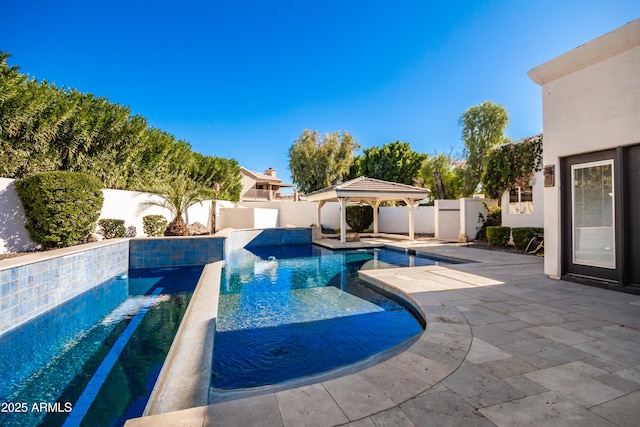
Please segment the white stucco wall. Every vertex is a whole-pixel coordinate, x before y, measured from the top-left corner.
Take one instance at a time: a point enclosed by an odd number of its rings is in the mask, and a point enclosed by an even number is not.
[[[409,231],[409,209],[406,207],[381,207],[379,213],[379,231],[385,233],[400,233],[407,234]],[[434,220],[434,206],[416,206],[414,209],[415,233],[435,233]]]
[[[460,224],[458,240],[462,242],[475,240],[478,230],[483,226],[483,221],[480,216],[482,214],[482,218],[486,219],[488,213],[487,206],[497,206],[497,200],[478,198],[463,198],[459,200],[460,212]]]
[[[531,70],[529,74],[534,81],[542,86],[544,150],[542,163],[555,166],[555,186],[544,188],[544,212],[545,246],[544,269],[546,274],[557,279],[561,274],[561,240],[560,235],[561,213],[560,204],[562,195],[561,190],[560,158],[572,155],[640,143],[640,20],[636,20],[618,29],[604,35]]]
[[[458,241],[460,234],[460,200],[436,200],[434,215],[435,238],[438,239],[454,241]]]
[[[257,208],[253,210],[254,212],[254,227],[259,229],[264,228],[274,228],[278,227],[278,217],[279,211],[276,209],[271,209]]]
[[[25,226],[25,220],[23,208],[15,189],[12,179],[0,178],[0,253],[27,251],[35,250],[37,246],[31,240]],[[133,225],[136,229],[138,238],[144,236],[143,227],[143,217],[147,215],[162,215],[169,221],[173,218],[170,211],[156,206],[149,207],[145,210],[141,208],[141,203],[148,199],[162,200],[159,196],[150,194],[123,190],[103,189],[104,201],[99,219],[121,219],[125,221],[125,227]],[[190,207],[185,215],[185,220],[189,225],[198,222],[208,227],[211,201],[203,201]],[[233,206],[233,202],[225,201],[217,201],[217,208]]]
[[[32,251],[37,247],[31,240],[28,232],[25,227],[25,218],[23,208],[13,183],[14,179],[0,178],[0,254],[11,252]]]

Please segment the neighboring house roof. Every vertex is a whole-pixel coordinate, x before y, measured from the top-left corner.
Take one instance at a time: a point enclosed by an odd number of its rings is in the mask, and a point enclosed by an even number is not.
[[[270,175],[249,170],[241,166],[241,172],[246,176],[254,180],[258,183],[268,183],[279,186],[280,188],[291,187],[295,187],[295,185],[293,184],[282,183],[281,179]]]
[[[241,167],[241,171],[246,175],[256,180],[256,181],[265,182],[280,183],[281,181],[279,178],[275,177],[265,174],[252,171],[247,169],[243,167]]]
[[[332,200],[336,200],[340,198],[348,198],[354,201],[361,200],[399,200],[406,199],[419,200],[430,196],[430,190],[423,188],[403,184],[364,177],[359,177],[349,181],[343,182],[327,188],[315,191],[306,195],[306,199],[310,201]]]

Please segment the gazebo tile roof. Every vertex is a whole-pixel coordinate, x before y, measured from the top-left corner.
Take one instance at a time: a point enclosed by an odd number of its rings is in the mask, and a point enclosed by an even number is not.
[[[384,193],[393,193],[414,194],[425,198],[425,193],[429,193],[428,189],[403,184],[365,177],[360,177],[323,189],[306,194],[307,197],[333,191],[340,192],[361,192]]]

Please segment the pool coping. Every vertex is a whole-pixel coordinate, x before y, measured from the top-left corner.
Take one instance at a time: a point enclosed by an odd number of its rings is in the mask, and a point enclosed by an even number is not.
[[[218,307],[221,272],[225,261],[218,261],[205,266],[169,351],[144,411],[143,417],[156,415],[183,410],[208,404],[208,395],[211,377],[211,366],[213,354],[213,343]]]

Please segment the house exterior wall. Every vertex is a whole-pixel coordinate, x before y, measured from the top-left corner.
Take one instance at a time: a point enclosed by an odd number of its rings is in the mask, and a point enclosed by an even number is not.
[[[557,278],[562,274],[561,253],[561,188],[560,158],[573,155],[640,143],[640,46],[640,19],[630,23],[531,70],[529,74],[534,81],[542,86],[543,116],[543,164],[555,166],[555,186],[544,188],[545,274]]]
[[[513,228],[520,227],[544,227],[544,184],[542,170],[533,174],[533,212],[530,214],[509,214],[509,190],[503,193],[501,202],[502,212],[502,225]]]
[[[241,191],[240,200],[244,200],[243,199],[247,193],[251,190],[255,190],[256,181],[250,177],[246,175],[243,174],[241,180],[242,189]]]

